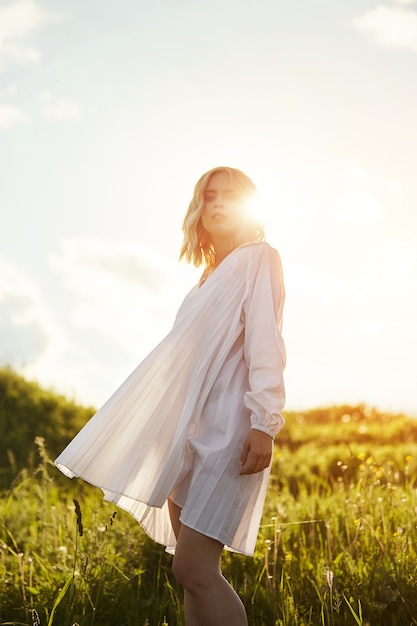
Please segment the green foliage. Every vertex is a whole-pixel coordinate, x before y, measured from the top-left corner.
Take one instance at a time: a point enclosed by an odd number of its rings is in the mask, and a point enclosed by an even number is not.
[[[8,368],[0,368],[0,488],[7,488],[20,471],[25,468],[33,469],[39,460],[36,456],[36,448],[33,443],[36,436],[44,437],[51,455],[55,457],[65,446],[73,436],[86,422],[95,411],[91,408],[80,407],[64,397],[43,389],[35,383],[28,382],[14,371]]]
[[[170,566],[162,547],[155,544],[139,530],[138,524],[128,515],[121,516],[111,505],[103,501],[101,491],[91,488],[79,500],[72,498],[71,489],[66,493],[56,486],[52,476],[55,471],[41,449],[43,460],[34,475],[15,486],[0,502],[0,622],[31,624],[35,614],[44,626],[73,624],[105,626],[110,624],[143,625],[150,614],[156,616],[154,624],[163,624],[164,615],[175,616],[169,589],[165,584],[166,576],[170,575]],[[42,449],[43,441],[39,439],[37,443]]]
[[[225,552],[222,571],[241,595],[247,609],[250,626],[417,626],[417,552],[416,519],[417,420],[401,415],[384,415],[370,408],[342,406],[286,415],[288,425],[276,442],[273,471],[254,559]],[[171,574],[171,560],[162,547],[152,542],[129,515],[103,501],[101,492],[80,481],[64,479],[48,458],[58,452],[94,411],[76,406],[6,370],[0,373],[1,421],[8,414],[7,430],[3,430],[9,455],[2,458],[4,477],[10,476],[10,458],[15,465],[14,480],[8,482],[0,496],[0,624],[40,626],[183,626],[182,594]]]

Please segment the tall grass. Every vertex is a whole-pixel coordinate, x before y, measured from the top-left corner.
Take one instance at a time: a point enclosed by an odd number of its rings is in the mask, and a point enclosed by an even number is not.
[[[417,463],[417,438],[404,442],[390,421],[387,427],[391,437],[373,444],[371,436],[364,440],[348,428],[345,442],[339,430],[332,440],[330,427],[317,421],[310,429],[299,424],[295,415],[288,437],[277,441],[272,477],[254,559],[228,553],[224,554],[223,571],[244,600],[251,626],[349,626],[353,624],[375,626],[409,626],[417,623],[417,493],[415,480]],[[81,482],[63,479],[49,460],[42,437],[36,439],[38,465],[33,471],[22,470],[0,499],[0,624],[43,626],[183,626],[182,594],[171,574],[171,557],[149,539],[130,516],[103,501],[101,493]],[[381,422],[374,422],[375,439],[381,436]]]

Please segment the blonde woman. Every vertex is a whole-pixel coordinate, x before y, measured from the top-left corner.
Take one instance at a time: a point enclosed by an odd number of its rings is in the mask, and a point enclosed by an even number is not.
[[[228,167],[218,167],[204,174],[197,183],[183,225],[184,238],[181,254],[187,261],[204,268],[200,281],[188,294],[179,310],[172,330],[138,367],[80,432],[56,460],[57,467],[70,477],[77,476],[103,489],[104,497],[131,512],[152,538],[174,552],[173,573],[184,589],[185,626],[247,626],[247,616],[241,600],[221,574],[220,559],[224,548],[253,556],[269,476],[274,437],[285,424],[281,414],[285,397],[283,379],[285,352],[281,332],[284,291],[279,254],[265,242],[263,229],[247,208],[257,189],[242,171]]]

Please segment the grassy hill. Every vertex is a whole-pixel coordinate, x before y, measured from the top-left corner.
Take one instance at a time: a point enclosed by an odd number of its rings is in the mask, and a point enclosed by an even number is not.
[[[404,415],[388,415],[366,406],[345,405],[284,414],[288,423],[276,441],[271,479],[254,559],[225,553],[223,570],[245,602],[251,626],[417,626],[417,524],[417,421]],[[0,490],[0,625],[59,626],[183,626],[181,591],[171,575],[169,558],[162,547],[153,543],[129,515],[104,502],[100,491],[78,480],[68,480],[53,467],[52,460],[94,412],[27,381],[9,369],[0,369],[0,462],[2,486]]]
[[[361,463],[356,454],[372,456],[377,447],[381,462],[389,459],[400,467],[412,444],[417,442],[417,420],[400,414],[385,414],[364,405],[353,406],[342,405],[314,409],[301,412],[285,412],[286,426],[276,441],[276,452],[285,456],[290,472],[299,481],[302,477],[306,484],[316,476],[326,477],[326,480],[336,480],[342,476],[354,478]],[[0,368],[0,489],[8,487],[21,470],[34,468],[40,460],[34,438],[43,437],[50,458],[55,458],[58,454],[94,413],[94,408],[77,405],[63,396],[44,389],[37,384],[26,380],[10,368]],[[412,471],[417,470],[417,459],[410,459]]]
[[[0,368],[0,489],[9,486],[12,479],[24,468],[32,468],[40,461],[34,443],[35,437],[44,437],[50,456],[55,457],[72,437],[86,422],[94,412],[94,409],[80,406],[60,395],[44,389],[37,384],[26,380],[21,376],[9,368]]]

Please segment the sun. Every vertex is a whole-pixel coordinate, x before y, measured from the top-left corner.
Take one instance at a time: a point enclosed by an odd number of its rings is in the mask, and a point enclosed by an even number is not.
[[[280,179],[269,172],[264,172],[255,178],[255,183],[257,187],[257,193],[249,208],[250,214],[264,225],[267,239],[272,245],[284,246],[296,250],[311,233],[314,212],[311,206],[311,198],[293,181],[288,181]]]

